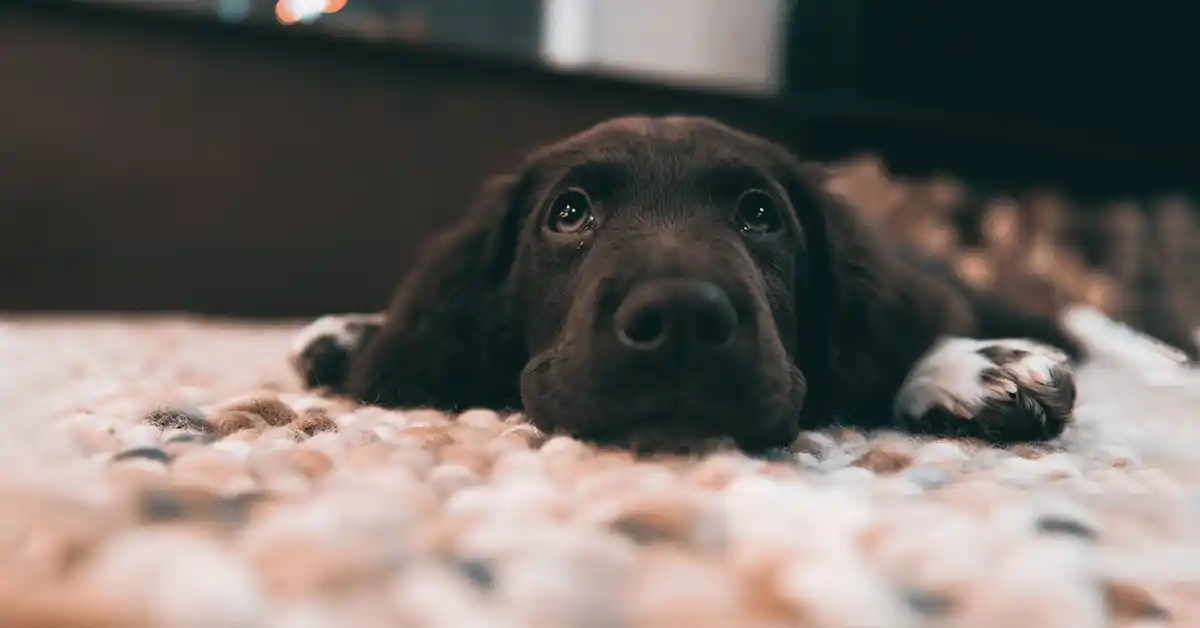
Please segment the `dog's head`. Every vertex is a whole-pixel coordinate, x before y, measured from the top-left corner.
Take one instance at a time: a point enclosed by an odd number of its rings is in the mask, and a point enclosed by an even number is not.
[[[687,446],[711,439],[729,439],[748,449],[786,443],[800,430],[802,411],[828,403],[835,293],[829,219],[831,198],[821,189],[821,176],[779,146],[701,117],[628,117],[607,122],[534,153],[519,171],[493,180],[465,220],[430,246],[398,294],[384,338],[376,344],[370,373],[358,374],[360,392],[405,405],[521,407],[539,428],[606,442],[645,447]]]

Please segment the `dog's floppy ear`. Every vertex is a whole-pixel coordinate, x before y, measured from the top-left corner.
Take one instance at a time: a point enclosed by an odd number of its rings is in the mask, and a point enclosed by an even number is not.
[[[427,407],[445,410],[458,410],[472,407],[509,408],[519,405],[518,374],[526,360],[515,303],[509,280],[517,247],[521,218],[519,197],[522,177],[504,174],[489,181],[465,216],[454,226],[434,238],[419,253],[413,267],[401,283],[390,306],[383,329],[351,361],[347,391],[366,403],[396,407]]]
[[[816,420],[843,419],[866,424],[888,420],[893,392],[899,388],[912,363],[937,339],[940,330],[956,326],[952,318],[963,313],[946,310],[952,300],[943,297],[944,287],[923,277],[910,258],[863,220],[851,206],[827,189],[828,172],[820,165],[801,163],[788,154],[784,159],[788,165],[780,177],[797,212],[804,239],[805,252],[796,273],[797,348],[796,359],[809,384],[810,395],[804,413]]]

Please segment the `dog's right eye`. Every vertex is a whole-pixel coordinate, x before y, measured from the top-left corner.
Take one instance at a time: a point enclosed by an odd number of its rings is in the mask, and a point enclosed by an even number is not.
[[[743,232],[757,234],[765,234],[777,232],[783,229],[784,225],[783,219],[770,196],[765,192],[758,190],[750,190],[740,197],[737,204],[738,214],[737,218]]]
[[[560,233],[575,233],[585,230],[594,223],[594,217],[591,211],[591,204],[586,194],[579,189],[571,189],[558,196],[551,205],[547,226],[552,231]]]

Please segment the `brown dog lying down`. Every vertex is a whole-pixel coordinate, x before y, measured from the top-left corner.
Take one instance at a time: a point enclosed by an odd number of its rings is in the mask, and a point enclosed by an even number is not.
[[[386,314],[330,316],[311,324],[297,340],[292,361],[307,383],[378,405],[459,410],[471,407],[521,410],[542,430],[640,449],[678,449],[722,439],[751,450],[787,445],[800,431],[834,423],[983,438],[999,443],[1053,438],[1070,422],[1076,397],[1071,361],[1082,356],[1079,346],[1055,320],[1029,315],[975,293],[941,269],[903,251],[884,234],[874,233],[822,188],[822,170],[802,163],[781,147],[707,119],[691,117],[627,117],[606,122],[536,152],[515,172],[493,179],[463,220],[425,249]]]

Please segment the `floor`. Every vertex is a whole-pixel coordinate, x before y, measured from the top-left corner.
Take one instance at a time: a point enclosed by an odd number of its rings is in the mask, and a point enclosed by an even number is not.
[[[790,461],[766,463],[728,452],[696,460],[640,460],[559,437],[547,438],[515,418],[479,411],[461,417],[361,408],[300,391],[283,358],[295,326],[186,318],[0,318],[0,505],[0,600],[0,625],[33,626],[434,626],[926,626],[1071,628],[1200,624],[1200,411],[1200,378],[1097,318],[1075,320],[1098,356],[1080,375],[1079,421],[1059,443],[1005,450],[952,441],[844,431],[805,434]]]

